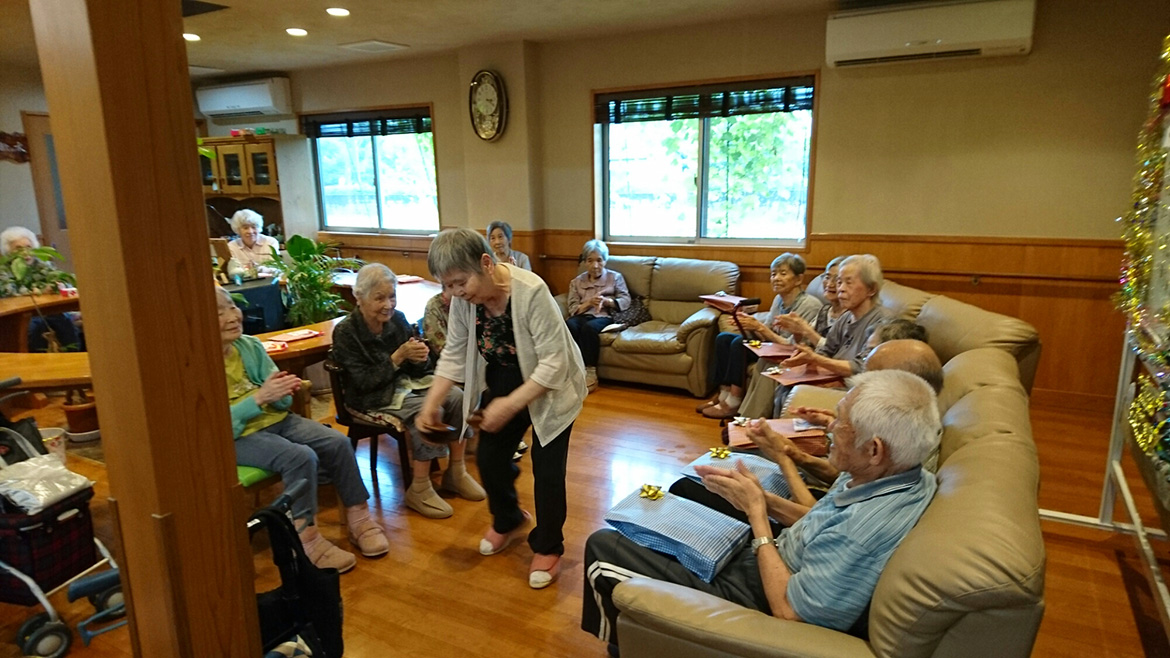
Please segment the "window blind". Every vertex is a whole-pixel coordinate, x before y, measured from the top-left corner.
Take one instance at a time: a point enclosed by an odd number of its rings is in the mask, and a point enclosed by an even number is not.
[[[428,108],[408,108],[403,109],[309,115],[302,116],[302,132],[308,137],[315,138],[328,137],[379,136],[401,134],[424,133],[432,131],[432,122]]]
[[[814,76],[803,76],[795,78],[707,85],[666,89],[598,94],[595,98],[595,123],[602,124],[732,116],[805,110],[812,110],[814,94]]]

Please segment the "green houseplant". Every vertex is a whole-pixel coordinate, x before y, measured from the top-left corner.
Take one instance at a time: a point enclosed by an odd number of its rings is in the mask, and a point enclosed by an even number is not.
[[[272,249],[272,260],[265,264],[279,271],[287,286],[288,322],[294,326],[317,323],[337,317],[345,311],[347,305],[344,299],[333,291],[334,284],[333,277],[334,271],[340,269],[358,269],[365,263],[359,259],[338,257],[328,254],[336,245],[329,243],[322,243],[300,235],[292,235],[285,244],[290,259],[283,260],[276,250]]]
[[[43,247],[17,249],[0,258],[0,298],[27,295],[32,303],[46,330],[44,335],[49,347],[49,352],[57,352],[63,349],[56,333],[47,322],[35,298],[36,295],[57,293],[60,285],[76,286],[76,279],[73,274],[57,269],[51,262],[55,260],[62,260],[61,254],[53,247]],[[64,349],[72,348],[77,349],[75,344]]]

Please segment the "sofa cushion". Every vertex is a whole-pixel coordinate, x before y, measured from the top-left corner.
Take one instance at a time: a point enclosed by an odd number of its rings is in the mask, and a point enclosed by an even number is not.
[[[989,311],[943,296],[933,296],[924,304],[917,318],[918,323],[928,330],[930,344],[944,363],[962,352],[985,347],[999,348],[1008,352],[1018,359],[1023,353],[1036,348],[1040,337],[1033,326],[1021,320]]]
[[[924,305],[931,299],[938,296],[917,289],[908,287],[891,281],[885,281],[879,294],[881,303],[885,307],[897,318],[914,320],[919,314]]]
[[[621,352],[614,349],[601,351],[599,362],[602,377],[612,377],[616,369],[639,374],[623,380],[662,385],[661,379],[663,375],[688,375],[695,364],[695,360],[685,352],[670,354],[659,354],[640,352]]]
[[[1010,385],[993,384],[974,389],[953,404],[943,416],[943,433],[940,449],[940,463],[945,464],[951,455],[969,443],[987,440],[988,436],[1018,433],[1031,437],[1031,431],[1027,397],[1018,381]]]
[[[982,348],[961,353],[943,364],[944,386],[939,398],[940,411],[944,413],[960,399],[975,389],[992,385],[1013,386],[1019,383],[1018,367],[1012,356],[1003,350],[991,348]]]
[[[645,297],[650,296],[651,286],[651,278],[656,257],[622,256],[613,255],[606,261],[606,267],[621,274],[625,280],[631,295]],[[583,263],[579,268],[578,273],[585,271]]]
[[[629,327],[618,334],[612,343],[613,348],[620,352],[630,352],[656,354],[672,354],[685,351],[686,345],[678,341],[677,337],[679,325],[653,320],[633,327]]]
[[[733,263],[722,261],[715,261],[673,258],[658,258],[655,263],[651,283],[651,292],[649,296],[653,299],[667,301],[696,301],[699,295],[711,294],[721,291],[735,293],[738,289],[739,268]]]
[[[1027,433],[983,435],[956,450],[939,469],[937,494],[923,516],[894,553],[879,579],[870,611],[870,641],[877,656],[929,657],[948,630],[968,612],[994,609],[1004,614],[1003,627],[1014,629],[1031,627],[1033,635],[1039,620],[1035,612],[1043,597],[1045,554],[1037,510],[1038,468],[1035,447]],[[980,413],[995,414],[995,407],[983,407]]]

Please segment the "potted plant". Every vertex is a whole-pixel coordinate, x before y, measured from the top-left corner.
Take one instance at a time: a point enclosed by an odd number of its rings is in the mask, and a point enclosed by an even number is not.
[[[51,262],[55,260],[62,260],[61,254],[53,247],[41,247],[17,249],[0,258],[0,297],[28,296],[45,329],[44,336],[48,344],[48,352],[58,352],[68,348],[77,349],[76,345],[62,347],[59,338],[46,319],[35,299],[36,295],[59,293],[60,285],[76,286],[76,280],[73,274],[57,269]]]
[[[322,243],[300,235],[293,235],[284,243],[290,259],[284,260],[273,248],[272,260],[265,264],[279,272],[287,287],[288,324],[298,326],[320,322],[331,319],[345,312],[347,304],[343,298],[334,292],[333,272],[339,269],[358,269],[365,263],[359,259],[330,256],[329,251],[335,248],[334,244]]]

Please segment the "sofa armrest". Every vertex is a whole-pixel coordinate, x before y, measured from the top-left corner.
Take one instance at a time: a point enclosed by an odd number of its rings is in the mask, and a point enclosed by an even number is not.
[[[685,343],[691,333],[703,327],[716,326],[718,321],[719,312],[715,309],[710,307],[704,307],[691,315],[680,325],[677,334],[678,339],[680,343]]]
[[[614,591],[614,601],[623,619],[620,633],[623,656],[628,646],[637,644],[635,629],[630,626],[639,626],[689,642],[733,655],[769,656],[801,658],[834,658],[844,656],[874,656],[868,644],[861,639],[836,631],[806,623],[783,620],[688,587],[646,578],[633,578],[618,585]]]
[[[554,300],[561,312],[563,318],[567,320],[568,316],[567,303],[567,294],[564,293],[554,296]]]

